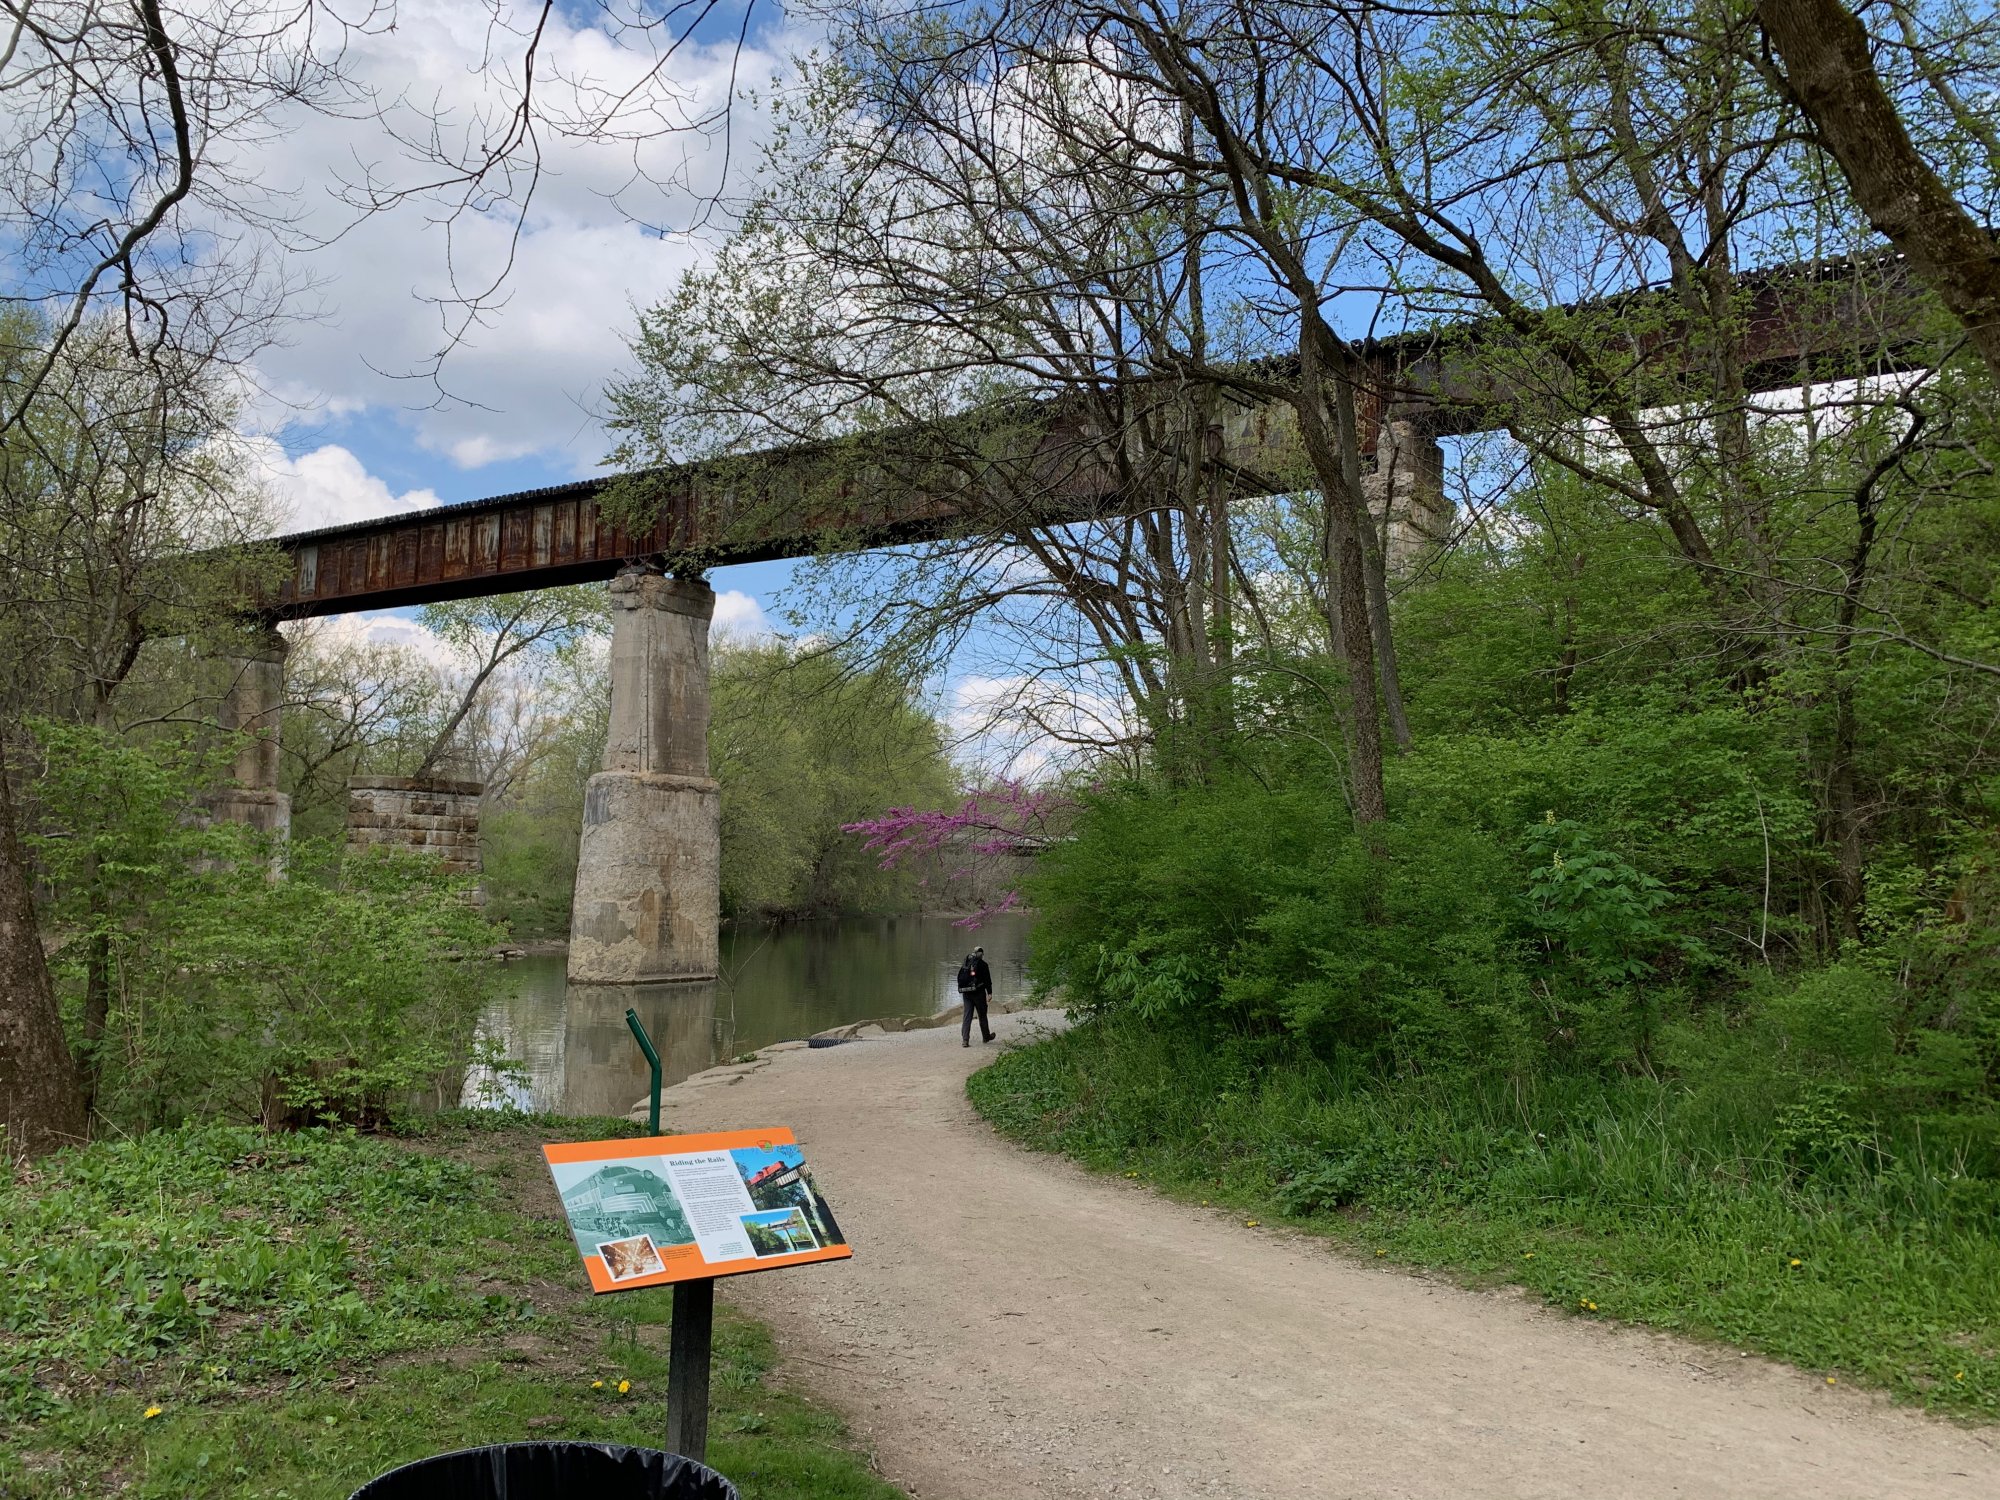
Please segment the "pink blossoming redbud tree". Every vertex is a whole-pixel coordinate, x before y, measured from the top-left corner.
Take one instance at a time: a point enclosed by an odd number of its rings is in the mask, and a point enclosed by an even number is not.
[[[878,853],[880,868],[889,869],[915,859],[947,860],[955,856],[1029,856],[1052,844],[1051,822],[1074,809],[1075,801],[1059,791],[1004,780],[967,790],[962,802],[954,809],[893,808],[874,818],[843,825],[843,831],[863,836],[865,847]],[[973,929],[994,915],[1020,909],[1020,891],[1011,888],[954,924]],[[970,877],[970,866],[950,869],[946,882]]]

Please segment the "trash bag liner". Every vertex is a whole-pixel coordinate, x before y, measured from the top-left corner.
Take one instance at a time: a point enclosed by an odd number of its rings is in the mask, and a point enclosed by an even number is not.
[[[688,1458],[656,1450],[597,1443],[569,1442],[524,1442],[457,1451],[414,1462],[376,1478],[355,1491],[350,1500],[740,1500],[738,1489],[716,1472]]]

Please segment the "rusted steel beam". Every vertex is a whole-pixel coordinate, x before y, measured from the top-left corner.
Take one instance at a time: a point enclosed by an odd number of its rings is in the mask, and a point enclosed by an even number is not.
[[[279,538],[292,566],[268,613],[303,617],[609,579],[631,560],[650,559],[699,568],[940,538],[966,526],[1044,526],[1156,504],[1157,490],[1135,484],[1119,443],[1057,400],[953,431],[884,435],[864,443],[784,450],[639,477],[659,519],[639,534],[627,534],[606,515],[601,503],[613,480],[595,479]],[[1892,258],[1787,267],[1740,278],[1738,356],[1753,392],[1908,368],[1923,357],[1930,305]],[[1385,413],[1417,420],[1437,436],[1496,428],[1524,414],[1539,422],[1577,420],[1599,408],[1578,372],[1553,359],[1536,333],[1490,320],[1435,334],[1404,336],[1363,346],[1360,388],[1364,454],[1371,454]],[[1665,407],[1700,393],[1705,360],[1670,294],[1647,290],[1537,317],[1571,319],[1629,400]],[[1277,358],[1245,367],[1209,446],[1239,494],[1271,493],[1303,484],[1288,406],[1247,392],[1294,379],[1296,362]],[[1177,384],[1161,380],[1138,386],[1131,405],[1176,399]]]
[[[659,476],[655,488],[672,487],[655,526],[636,534],[615,525],[599,506],[609,481],[599,479],[499,496],[373,521],[284,536],[275,540],[292,564],[270,612],[291,619],[610,579],[629,561],[644,559],[698,559],[702,567],[809,554],[818,538],[837,532],[859,538],[858,545],[882,545],[939,534],[946,518],[930,506],[850,506],[844,514],[830,510],[765,535],[734,536],[711,510],[706,526],[695,521],[696,476],[692,471],[677,484],[672,476]]]

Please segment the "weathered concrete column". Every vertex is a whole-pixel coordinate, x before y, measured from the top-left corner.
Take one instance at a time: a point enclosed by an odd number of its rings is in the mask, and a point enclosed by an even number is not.
[[[714,978],[718,971],[719,869],[719,791],[708,773],[708,629],[713,609],[713,591],[703,582],[632,573],[610,583],[612,614],[610,722],[603,767],[588,783],[575,888],[568,972],[572,981],[602,983]]]
[[[217,715],[223,729],[244,735],[231,769],[232,786],[215,791],[207,800],[213,818],[246,824],[260,833],[282,838],[289,835],[291,816],[290,797],[279,790],[281,710],[284,697],[284,666],[289,644],[275,625],[262,626],[247,653],[229,658],[233,674]]]
[[[1382,531],[1386,569],[1391,576],[1406,573],[1449,537],[1456,509],[1443,490],[1443,451],[1435,439],[1414,421],[1392,418],[1384,423],[1378,440],[1375,473],[1363,477],[1364,499]]]

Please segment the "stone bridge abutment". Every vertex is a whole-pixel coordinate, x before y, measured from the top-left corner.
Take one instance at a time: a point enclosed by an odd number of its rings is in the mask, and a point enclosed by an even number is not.
[[[718,971],[720,798],[708,766],[709,632],[715,597],[706,582],[631,568],[611,581],[610,720],[602,768],[587,785],[574,897],[568,974],[578,982],[610,984],[714,979]],[[209,798],[211,814],[283,839],[291,827],[290,798],[278,788],[286,642],[275,626],[264,626],[243,655],[230,658],[233,673],[217,712],[221,726],[243,736],[227,785]],[[358,777],[349,781],[348,842],[351,849],[397,848],[435,856],[454,872],[477,874],[480,784],[458,780]]]

